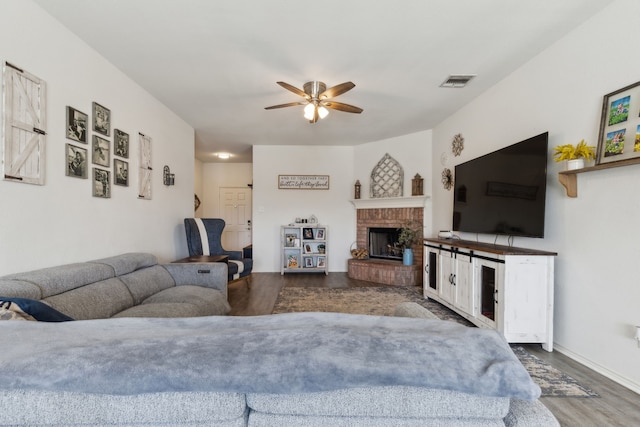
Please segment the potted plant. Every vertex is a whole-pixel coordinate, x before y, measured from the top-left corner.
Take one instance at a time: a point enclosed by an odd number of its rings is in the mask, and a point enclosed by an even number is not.
[[[556,146],[554,149],[553,157],[556,162],[567,161],[566,166],[567,170],[579,169],[584,167],[584,162],[595,159],[595,147],[587,145],[583,139],[582,141],[575,146],[571,144],[567,144]]]
[[[403,265],[413,265],[413,257],[412,246],[420,242],[422,235],[422,225],[415,221],[407,221],[399,230],[398,240],[397,244],[403,248]]]

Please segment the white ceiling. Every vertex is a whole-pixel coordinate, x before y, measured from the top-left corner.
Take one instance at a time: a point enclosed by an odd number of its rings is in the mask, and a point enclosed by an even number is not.
[[[614,0],[195,0],[33,0],[192,126],[196,133],[196,157],[205,162],[217,161],[212,153],[223,151],[233,153],[232,162],[252,162],[251,145],[356,145],[430,129]],[[264,107],[303,99],[275,84],[282,80],[299,88],[310,80],[324,81],[328,87],[351,80],[357,87],[335,99],[365,109],[361,115],[330,110],[329,116],[314,125],[303,119],[301,106],[270,110]],[[447,89],[438,87],[450,74],[474,74],[478,76],[464,89]]]

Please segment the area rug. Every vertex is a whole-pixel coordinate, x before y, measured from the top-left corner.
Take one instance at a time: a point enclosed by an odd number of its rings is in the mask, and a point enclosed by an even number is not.
[[[396,306],[403,302],[414,302],[424,307],[441,320],[455,321],[466,326],[474,326],[473,324],[446,307],[432,300],[426,300],[421,296],[419,287],[395,287],[386,286],[382,287],[332,288],[298,287],[285,287],[279,292],[272,314],[295,312],[330,312],[389,316],[393,316]],[[541,388],[543,397],[599,397],[596,393],[582,386],[574,379],[535,356],[531,354],[521,346],[512,345],[512,349],[533,379]]]

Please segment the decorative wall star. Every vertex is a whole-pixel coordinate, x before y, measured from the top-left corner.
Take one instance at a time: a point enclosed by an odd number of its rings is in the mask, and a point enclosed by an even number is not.
[[[453,137],[452,144],[452,151],[455,156],[459,156],[464,148],[464,139],[461,134],[457,134]]]
[[[449,168],[445,168],[442,173],[442,183],[443,185],[446,190],[450,190],[452,188],[453,184],[453,178],[451,170]]]

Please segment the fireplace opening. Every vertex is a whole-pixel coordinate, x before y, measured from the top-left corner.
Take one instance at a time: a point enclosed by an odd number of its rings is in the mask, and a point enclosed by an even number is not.
[[[377,227],[368,229],[369,255],[370,258],[386,259],[391,260],[402,260],[402,248],[397,244],[400,231],[398,228],[387,228]]]

